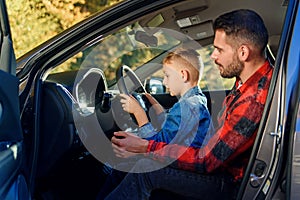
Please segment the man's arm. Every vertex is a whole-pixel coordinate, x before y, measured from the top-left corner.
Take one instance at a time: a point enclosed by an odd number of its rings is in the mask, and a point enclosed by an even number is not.
[[[113,143],[127,151],[138,153],[146,153],[145,155],[162,162],[169,162],[173,160],[172,165],[177,168],[203,173],[212,171],[217,168],[229,159],[231,159],[247,150],[251,146],[253,145],[258,126],[261,118],[264,107],[260,102],[256,102],[254,96],[251,96],[234,108],[232,112],[226,118],[223,125],[213,136],[208,142],[208,144],[201,148],[188,147],[175,144],[168,144],[161,142],[156,142],[152,140],[148,141],[137,137],[129,133],[121,132],[115,133],[115,136],[123,136],[123,139],[119,139],[115,137],[111,138]]]
[[[252,100],[248,100],[241,105],[235,108],[224,124],[209,141],[207,145],[202,148],[195,148],[177,145],[178,144],[168,144],[161,142],[156,142],[152,140],[148,141],[137,137],[131,134],[123,132],[115,133],[115,136],[123,136],[123,139],[119,139],[115,137],[112,138],[112,142],[125,150],[137,153],[146,153],[145,155],[149,156],[154,159],[163,162],[170,162],[170,159],[176,161],[171,164],[177,168],[204,173],[205,172],[209,172],[217,168],[227,160],[232,158],[246,150],[253,144],[256,132],[260,121],[264,106],[261,104]]]
[[[175,161],[171,164],[177,168],[204,173],[205,172],[209,172],[217,168],[229,159],[231,159],[236,156],[245,151],[251,146],[253,145],[255,137],[264,107],[263,105],[253,100],[243,102],[243,104],[235,108],[223,125],[209,141],[207,145],[201,148],[186,147],[174,144],[167,144],[159,142],[150,141],[147,150],[147,155],[151,156],[154,159],[163,162],[173,159]]]

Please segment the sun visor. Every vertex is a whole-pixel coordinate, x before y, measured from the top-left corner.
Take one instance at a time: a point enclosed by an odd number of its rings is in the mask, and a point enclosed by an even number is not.
[[[193,39],[196,40],[200,40],[213,37],[214,33],[213,28],[213,24],[212,20],[204,22],[198,24],[186,27],[181,28],[181,31],[185,34],[189,36]]]

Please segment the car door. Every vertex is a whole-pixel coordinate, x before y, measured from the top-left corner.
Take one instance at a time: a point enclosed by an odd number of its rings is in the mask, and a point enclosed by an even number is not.
[[[23,161],[22,156],[23,156],[22,131],[20,120],[18,88],[18,84],[19,82],[15,75],[16,62],[13,49],[9,25],[6,10],[5,1],[1,0],[0,3],[1,11],[0,22],[1,26],[0,39],[1,46],[0,65],[0,199],[30,199],[30,194],[27,186],[26,179],[21,170]]]
[[[238,199],[299,199],[299,168],[298,170],[299,162],[297,144],[299,140],[296,128],[297,113],[299,101],[299,8],[299,1],[290,0],[281,36],[279,49],[277,55],[274,67],[274,74],[276,78],[273,83],[272,90],[270,90],[268,103],[260,125],[259,134],[257,137],[248,168],[243,182],[242,182]]]

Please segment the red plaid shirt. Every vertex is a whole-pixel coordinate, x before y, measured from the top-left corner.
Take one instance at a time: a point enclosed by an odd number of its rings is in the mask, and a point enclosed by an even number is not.
[[[264,108],[273,71],[273,67],[266,61],[264,65],[259,68],[241,87],[237,88],[239,80],[237,79],[234,87],[224,100],[222,109],[219,114],[218,122],[220,127],[210,140],[207,145],[200,149],[191,147],[186,147],[174,144],[168,144],[161,142],[150,141],[147,150],[147,155],[151,156],[155,159],[163,162],[167,162],[171,159],[175,159],[171,166],[185,170],[194,171],[200,173],[212,173],[215,171],[226,171],[233,175],[235,181],[240,180],[243,176],[257,132]]]

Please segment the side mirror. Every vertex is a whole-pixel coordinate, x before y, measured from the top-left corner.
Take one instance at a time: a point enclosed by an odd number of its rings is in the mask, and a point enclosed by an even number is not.
[[[146,83],[145,88],[148,93],[153,94],[162,94],[166,93],[166,88],[163,84],[163,79],[161,78],[155,77],[151,77],[151,78],[146,80]]]

